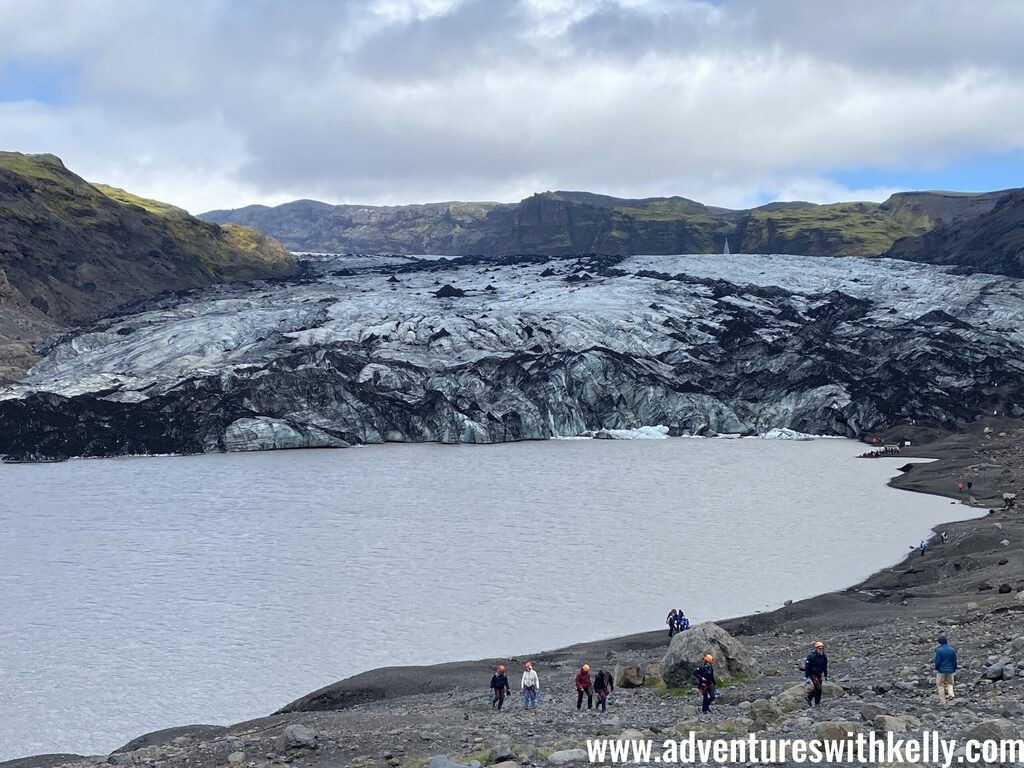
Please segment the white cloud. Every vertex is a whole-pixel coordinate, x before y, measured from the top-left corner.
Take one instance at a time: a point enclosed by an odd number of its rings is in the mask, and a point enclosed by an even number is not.
[[[976,154],[1024,148],[1024,61],[1016,41],[1024,4],[996,1],[964,7],[945,2],[839,2],[817,7],[793,0],[774,3],[649,0],[359,0],[294,4],[205,0],[177,4],[123,0],[47,3],[0,1],[0,26],[11,43],[0,55],[24,68],[57,63],[74,74],[69,100],[62,104],[0,103],[0,147],[59,153],[76,172],[197,210],[306,197],[337,201],[396,203],[446,199],[517,199],[539,189],[584,189],[628,196],[679,194],[722,206],[757,203],[769,196],[821,200],[883,198],[888,189],[848,189],[828,179],[831,171],[860,167],[935,168]]]

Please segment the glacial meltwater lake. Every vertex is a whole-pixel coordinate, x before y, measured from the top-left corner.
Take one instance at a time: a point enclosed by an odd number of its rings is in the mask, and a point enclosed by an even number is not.
[[[73,461],[57,465],[0,465],[0,759],[45,752],[104,753],[147,731],[188,723],[228,723],[261,716],[318,687],[372,667],[531,652],[585,640],[661,628],[667,609],[680,605],[694,621],[740,615],[851,584],[904,556],[935,524],[970,514],[943,499],[888,489],[884,483],[906,459],[855,460],[863,445],[843,440],[790,441],[665,439],[626,441],[571,440],[482,446],[388,445],[343,450]]]

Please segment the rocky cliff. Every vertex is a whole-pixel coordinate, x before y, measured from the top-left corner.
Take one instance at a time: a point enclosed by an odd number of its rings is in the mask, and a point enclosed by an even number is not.
[[[901,238],[887,251],[889,256],[923,262],[958,265],[969,270],[1024,277],[1024,190],[1015,190],[999,198],[993,208],[978,211],[975,215],[955,218],[940,225],[918,237]]]
[[[907,421],[953,428],[987,411],[1021,416],[1024,362],[1024,282],[987,275],[949,277],[948,269],[899,261],[775,256],[420,260],[395,257],[334,257],[307,263],[304,278],[282,285],[221,287],[144,304],[62,338],[20,384],[0,395],[0,452],[18,458],[268,449],[392,441],[490,442],[574,435],[590,430],[664,424],[675,433],[764,431],[783,426],[804,432],[857,435]]]
[[[272,208],[253,206],[231,211],[212,211],[202,215],[206,220],[254,226],[299,251],[331,253],[383,253],[505,256],[514,254],[575,255],[592,252],[621,255],[722,252],[727,239],[733,252],[780,253],[819,256],[877,256],[890,250],[897,241],[915,242],[933,228],[971,220],[991,210],[1007,193],[969,194],[926,192],[896,194],[883,203],[841,203],[821,206],[808,203],[776,203],[749,210],[714,208],[680,197],[629,200],[582,192],[550,192],[531,196],[516,204],[474,203],[444,203],[395,207],[333,206],[312,201],[299,201]]]
[[[20,372],[35,358],[30,345],[55,329],[97,319],[126,303],[167,291],[189,289],[221,282],[264,277],[282,277],[295,273],[295,262],[279,243],[252,229],[231,225],[219,226],[190,217],[185,211],[110,187],[90,184],[66,169],[55,156],[0,152],[0,378]]]

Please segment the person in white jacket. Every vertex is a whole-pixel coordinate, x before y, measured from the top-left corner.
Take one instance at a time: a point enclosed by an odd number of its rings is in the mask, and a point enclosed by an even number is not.
[[[532,662],[529,661],[524,664],[524,672],[522,676],[521,689],[524,700],[524,709],[529,709],[536,706],[537,694],[539,690],[539,678],[535,670],[534,672]]]

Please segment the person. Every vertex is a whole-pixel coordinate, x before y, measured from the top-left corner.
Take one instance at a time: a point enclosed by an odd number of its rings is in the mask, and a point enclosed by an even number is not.
[[[537,694],[539,690],[539,677],[534,669],[531,661],[527,661],[524,666],[524,671],[521,683],[521,690],[524,702],[524,709],[529,709],[536,706]]]
[[[504,703],[506,696],[511,694],[506,673],[506,669],[504,665],[499,665],[491,681],[490,686],[492,693],[492,707],[500,711]]]
[[[672,638],[677,629],[677,613],[676,609],[671,609],[666,619],[669,628],[668,633],[669,638]]]
[[[606,712],[607,699],[611,691],[611,676],[601,668],[598,672],[594,680],[593,688],[597,697],[598,707],[602,712]]]
[[[1002,496],[1004,504],[1003,508],[1008,509],[1012,508],[1015,504],[1017,495],[1016,493],[1004,492]]]
[[[948,644],[948,638],[943,634],[937,638],[938,645],[934,654],[934,665],[936,673],[936,684],[940,703],[945,704],[948,699],[954,698],[954,677],[958,666],[956,649]]]
[[[677,615],[677,619],[678,631],[682,632],[688,630],[690,626],[689,619],[685,615],[681,609]]]
[[[927,543],[924,539],[922,539],[919,545],[921,556],[924,556],[925,554]]]
[[[694,676],[697,683],[698,689],[702,696],[702,713],[709,713],[711,704],[715,697],[715,692],[716,680],[713,666],[714,657],[709,654],[704,656],[703,663],[694,670]]]
[[[828,660],[823,642],[815,641],[812,652],[806,658],[804,666],[804,674],[811,687],[806,697],[808,706],[820,707],[822,692],[822,681],[828,679]]]
[[[583,664],[575,679],[575,684],[577,692],[577,708],[579,711],[582,707],[582,701],[585,693],[587,698],[588,709],[593,709],[593,697],[594,691],[590,675],[590,666],[587,664]]]
[[[944,543],[948,542],[948,540],[949,536],[947,531],[943,530],[940,535],[942,542]]]
[[[964,489],[964,483],[962,480],[958,480],[956,484],[956,489],[958,493],[962,493]]]

